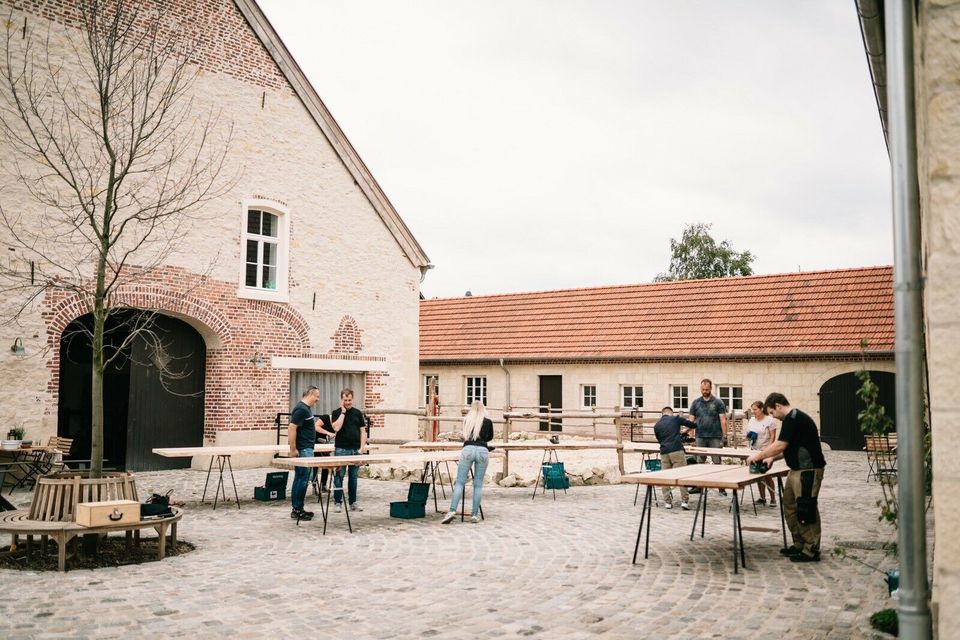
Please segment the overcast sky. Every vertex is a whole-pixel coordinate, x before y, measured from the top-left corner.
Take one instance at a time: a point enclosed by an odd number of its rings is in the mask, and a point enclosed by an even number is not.
[[[421,286],[425,297],[452,296],[648,282],[669,265],[669,244],[690,222],[712,223],[714,237],[755,253],[755,274],[889,264],[892,260],[889,167],[853,0],[680,1],[546,0],[423,1],[259,0],[264,11],[435,266]]]

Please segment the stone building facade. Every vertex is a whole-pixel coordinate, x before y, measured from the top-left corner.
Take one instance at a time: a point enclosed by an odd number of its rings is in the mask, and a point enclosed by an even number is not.
[[[549,406],[567,411],[636,409],[655,417],[665,405],[683,411],[699,394],[699,382],[706,377],[714,382],[714,394],[724,400],[730,410],[742,411],[772,391],[779,391],[821,423],[823,439],[835,446],[860,450],[863,441],[856,424],[855,371],[864,368],[876,373],[887,405],[892,402],[893,343],[892,272],[889,266],[831,271],[448,299],[425,300],[421,304],[421,405],[427,401],[430,377],[438,379],[441,407],[454,412],[478,397],[492,408],[512,407],[522,411]],[[596,423],[598,435],[614,435],[612,420],[564,418],[562,431],[592,435]],[[543,424],[526,423],[525,429],[540,430]]]
[[[219,112],[221,127],[233,126],[225,173],[232,181],[223,194],[206,203],[198,217],[183,220],[188,243],[117,293],[116,303],[181,320],[200,336],[205,347],[201,435],[203,444],[274,442],[274,416],[290,409],[294,374],[351,374],[364,385],[358,392],[367,406],[410,406],[416,402],[419,284],[429,260],[253,0],[141,2],[141,11],[162,11],[168,29],[192,29],[198,46],[194,59],[200,71],[189,96],[198,113]],[[41,441],[64,430],[62,341],[66,327],[91,310],[87,301],[62,291],[51,291],[28,306],[27,312],[0,327],[0,343],[24,345],[25,353],[0,350],[0,413],[7,423],[22,422],[31,438]],[[15,25],[40,35],[50,34],[54,54],[70,64],[69,41],[79,33],[77,1],[17,0],[0,3]],[[277,242],[277,282],[263,279],[248,287],[243,253],[251,238],[250,215],[269,216]],[[39,207],[8,173],[1,177],[6,209],[14,203],[26,221]],[[417,431],[414,418],[391,415],[374,421],[384,437],[409,437]],[[16,250],[10,238],[0,236],[9,269],[44,268]],[[0,313],[8,320],[25,301],[9,295],[0,301]]]

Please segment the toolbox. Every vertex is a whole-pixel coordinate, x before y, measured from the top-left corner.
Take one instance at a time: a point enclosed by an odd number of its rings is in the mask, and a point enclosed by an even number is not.
[[[87,527],[95,527],[139,523],[140,519],[140,503],[130,500],[113,500],[109,501],[78,503],[76,507],[75,520],[77,524]]]
[[[425,517],[425,505],[429,495],[430,483],[410,483],[407,501],[390,502],[390,516],[395,518],[408,519],[421,518]]]
[[[281,471],[277,472],[268,472],[263,486],[258,486],[254,488],[254,499],[261,501],[277,501],[286,499],[286,488],[289,475],[289,471]]]

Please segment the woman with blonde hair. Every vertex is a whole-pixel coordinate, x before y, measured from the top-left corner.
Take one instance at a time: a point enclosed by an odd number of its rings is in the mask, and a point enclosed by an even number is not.
[[[463,495],[468,474],[472,467],[474,479],[471,518],[471,522],[475,524],[479,522],[479,513],[484,475],[489,461],[489,449],[488,444],[493,438],[493,422],[488,418],[484,405],[479,401],[474,401],[463,422],[463,432],[464,444],[459,458],[456,481],[449,511],[441,522],[447,524],[453,521],[456,515],[457,507]]]

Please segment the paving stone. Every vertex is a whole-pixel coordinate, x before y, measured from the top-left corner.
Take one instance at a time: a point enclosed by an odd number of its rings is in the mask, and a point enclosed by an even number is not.
[[[766,530],[744,530],[748,569],[733,574],[729,504],[711,494],[705,537],[689,540],[694,511],[653,509],[649,558],[631,564],[641,508],[633,506],[634,485],[577,486],[565,494],[532,496],[531,488],[486,486],[484,496],[485,522],[441,525],[431,498],[425,520],[390,519],[389,501],[405,499],[406,483],[360,479],[360,497],[366,511],[350,513],[355,533],[347,533],[345,514],[333,514],[324,537],[320,518],[298,525],[289,518],[290,503],[261,503],[247,499],[267,469],[236,471],[243,506],[199,504],[206,471],[183,470],[137,474],[141,495],[173,489],[172,499],[187,501],[178,536],[196,545],[196,551],[146,565],[52,573],[0,571],[0,580],[15,596],[0,605],[0,638],[126,638],[152,635],[217,638],[305,637],[405,638],[633,638],[650,636],[688,638],[864,638],[870,613],[892,605],[881,574],[857,562],[830,554],[836,539],[883,543],[893,540],[893,530],[877,521],[878,485],[865,482],[866,458],[857,452],[827,452],[828,465],[821,496],[824,554],[821,563],[797,565],[782,558],[779,510],[743,508],[743,525]],[[879,549],[855,550],[860,560],[885,570],[896,562]],[[449,496],[438,501],[441,513],[448,507]],[[587,458],[579,466],[604,466]]]

